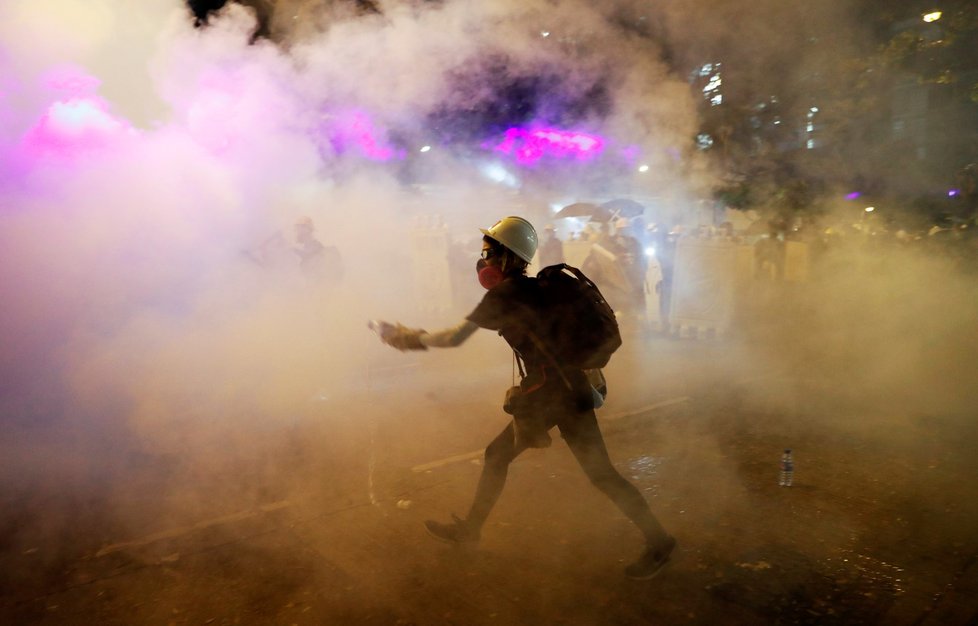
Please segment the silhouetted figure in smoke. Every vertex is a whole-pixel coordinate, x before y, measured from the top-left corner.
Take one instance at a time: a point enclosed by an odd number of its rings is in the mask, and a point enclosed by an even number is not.
[[[540,267],[545,267],[562,263],[564,262],[563,247],[563,243],[556,235],[556,231],[553,225],[548,224],[544,229],[545,235],[539,250],[539,263]]]
[[[784,278],[785,255],[784,228],[780,221],[770,221],[768,234],[755,243],[755,278],[780,281]]]
[[[343,265],[339,252],[335,246],[325,246],[314,235],[315,227],[311,218],[304,216],[295,221],[295,236],[296,244],[293,250],[299,258],[299,268],[309,281],[314,283],[334,285],[339,283],[343,276]]]
[[[589,223],[582,233],[584,240],[591,244],[585,257],[581,264],[581,269],[600,289],[609,305],[617,312],[630,310],[632,302],[632,288],[623,263],[624,250],[618,247],[614,238],[609,232],[609,224],[600,221],[593,226]]]
[[[629,231],[630,223],[627,218],[620,218],[615,225],[615,233],[611,240],[613,252],[618,256],[620,266],[628,282],[628,310],[632,313],[638,315],[644,315],[645,309],[645,281],[647,269],[647,264],[641,244],[638,239],[631,235]]]
[[[498,332],[513,349],[525,366],[518,393],[510,408],[515,419],[490,443],[485,452],[485,462],[472,505],[465,520],[457,517],[448,524],[431,521],[425,523],[428,532],[436,538],[454,544],[474,543],[480,538],[481,530],[504,487],[510,463],[528,447],[547,447],[551,441],[548,431],[556,426],[577,460],[594,485],[607,495],[645,536],[647,548],[636,562],[626,568],[626,576],[639,579],[649,578],[656,574],[669,559],[676,541],[665,532],[637,488],[620,475],[611,462],[596,420],[591,385],[584,370],[560,367],[539,347],[542,343],[534,330],[544,326],[539,316],[545,315],[538,280],[525,275],[537,247],[537,235],[531,224],[520,217],[506,217],[483,232],[482,255],[476,267],[480,284],[488,290],[481,302],[458,326],[433,333],[384,323],[379,323],[382,341],[400,350],[425,350],[431,347],[454,347],[462,344],[480,327]]]
[[[741,239],[736,233],[732,223],[727,220],[719,225],[715,237],[719,241],[731,243],[740,243]],[[800,236],[803,236],[808,233],[801,233]]]
[[[611,238],[609,232],[609,227],[607,223],[603,222],[598,222],[596,227],[591,227],[589,234],[588,241],[594,244],[600,245],[606,248],[610,249]]]
[[[655,229],[651,234],[656,260],[659,266],[661,278],[656,286],[656,290],[659,296],[659,310],[661,330],[663,334],[671,334],[671,322],[670,317],[677,242],[682,235],[682,226],[677,224],[671,229]]]

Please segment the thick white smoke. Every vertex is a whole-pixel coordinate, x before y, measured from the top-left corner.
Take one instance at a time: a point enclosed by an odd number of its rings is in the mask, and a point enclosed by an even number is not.
[[[3,527],[5,547],[82,550],[65,528],[84,533],[80,519],[99,526],[86,541],[109,543],[290,497],[291,491],[325,493],[335,477],[374,467],[378,448],[408,465],[409,450],[442,447],[445,456],[474,449],[472,432],[459,432],[510,384],[510,353],[493,333],[478,333],[462,350],[421,355],[441,367],[437,384],[419,385],[415,358],[383,347],[365,326],[374,316],[420,326],[456,323],[480,294],[473,271],[481,228],[507,214],[523,214],[539,227],[552,219],[551,203],[656,195],[674,219],[711,186],[712,167],[695,148],[698,95],[670,68],[712,62],[717,48],[751,85],[728,86],[789,97],[810,70],[829,71],[861,41],[848,3],[729,2],[725,0],[668,3],[529,0],[376,3],[380,12],[358,12],[345,2],[280,1],[269,26],[276,41],[253,38],[256,22],[250,9],[232,3],[197,29],[183,0],[3,0],[0,4],[0,484],[0,508],[21,517]],[[974,438],[972,373],[976,351],[974,280],[939,252],[848,243],[824,255],[810,282],[745,290],[733,340],[709,345],[659,341],[657,351],[611,362],[612,394],[687,396],[712,386],[725,401],[734,381],[765,377],[734,415],[684,415],[656,445],[686,451],[688,436],[725,466],[719,483],[705,483],[699,467],[688,473],[695,490],[710,491],[708,519],[718,519],[743,479],[725,440],[707,441],[708,421],[792,438],[840,425],[863,430],[869,440],[913,439],[934,426]],[[474,288],[455,310],[426,311],[413,272],[411,232],[420,216],[440,215],[461,247],[454,264]],[[510,118],[601,136],[607,158],[520,164],[493,149]],[[346,273],[338,286],[311,281],[299,268],[294,227],[300,215],[313,219],[316,237],[339,250]],[[341,396],[368,385],[378,363],[391,394],[367,410]],[[414,439],[380,441],[376,419],[389,412]],[[472,409],[469,421],[438,423],[441,397],[453,393],[454,405]],[[797,48],[808,33],[836,33],[831,43]],[[275,494],[259,493],[275,477]]]
[[[694,105],[683,80],[669,74],[652,43],[617,26],[614,14],[584,3],[389,3],[380,14],[321,13],[278,43],[252,37],[257,24],[250,9],[232,3],[199,30],[179,0],[154,0],[134,6],[123,0],[17,0],[0,5],[0,194],[1,410],[12,451],[50,427],[77,444],[77,457],[61,453],[59,462],[35,460],[39,475],[85,474],[81,468],[111,462],[89,454],[113,438],[158,453],[179,451],[194,440],[288,422],[296,406],[362,380],[366,362],[379,347],[364,327],[366,319],[379,316],[420,322],[410,271],[408,236],[416,215],[441,214],[457,239],[476,240],[476,229],[512,212],[547,221],[550,201],[600,193],[575,184],[580,166],[530,169],[522,197],[484,177],[479,169],[493,160],[477,114],[507,100],[493,91],[544,74],[549,82],[536,88],[544,124],[568,124],[609,138],[609,150],[636,149],[652,167],[643,180],[603,164],[602,185],[642,194],[690,168],[681,158],[694,124]],[[312,218],[321,242],[338,247],[346,270],[343,285],[327,290],[308,284],[296,265],[293,224],[300,215]],[[403,184],[404,151],[431,144],[423,180],[439,192],[425,195]],[[560,120],[561,102],[580,107],[574,117]],[[3,455],[11,463],[23,463],[23,455]]]

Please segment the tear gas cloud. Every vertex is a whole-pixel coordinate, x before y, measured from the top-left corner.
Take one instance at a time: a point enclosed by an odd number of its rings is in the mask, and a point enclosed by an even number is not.
[[[610,180],[621,160],[574,159],[614,136],[614,150],[640,150],[663,181],[686,166],[676,159],[695,118],[686,85],[660,67],[652,44],[623,35],[602,13],[581,4],[491,3],[487,6],[394,4],[382,15],[327,16],[320,29],[279,45],[251,37],[256,25],[251,10],[231,3],[203,29],[195,29],[182,1],[162,0],[141,3],[138,12],[119,0],[6,2],[0,10],[0,187],[0,268],[3,297],[0,373],[9,462],[23,475],[84,475],[80,468],[114,463],[110,455],[90,454],[107,442],[156,454],[184,452],[189,441],[276,425],[330,380],[338,387],[361,384],[366,363],[378,349],[364,322],[376,315],[418,323],[456,322],[459,310],[421,321],[412,285],[409,236],[418,216],[441,214],[457,236],[470,242],[475,261],[478,231],[506,213],[523,213],[538,222],[547,218],[546,192],[595,193],[572,185],[587,165],[595,180]],[[318,238],[341,251],[346,274],[343,285],[324,295],[304,282],[292,253],[294,221],[301,215],[312,217]],[[556,101],[578,107],[573,116],[541,102],[523,131],[495,125],[495,92],[545,74]],[[542,197],[516,196],[480,171],[497,167],[512,178],[520,148]],[[59,452],[42,461],[23,446],[47,438]],[[635,62],[625,66],[592,51],[612,45]],[[428,195],[402,183],[408,168],[420,170]],[[419,165],[420,146],[431,148]]]
[[[332,341],[370,340],[360,330],[369,315],[405,316],[416,309],[401,267],[410,267],[405,236],[417,214],[441,213],[459,234],[493,222],[501,213],[528,210],[541,220],[545,209],[514,205],[471,165],[485,149],[456,158],[419,120],[443,119],[442,139],[477,134],[466,115],[491,99],[480,80],[501,71],[512,79],[545,67],[566,100],[583,100],[577,91],[592,88],[609,61],[587,50],[606,41],[647,54],[651,50],[621,37],[601,15],[574,4],[561,8],[498,4],[476,10],[448,5],[424,11],[410,5],[391,6],[386,13],[339,21],[287,47],[252,39],[254,16],[241,5],[230,5],[204,29],[194,29],[182,2],[158,0],[131,12],[121,1],[81,2],[6,3],[3,12],[3,199],[4,376],[9,413],[27,419],[25,405],[55,396],[71,398],[72,412],[105,409],[96,405],[123,397],[136,405],[146,398],[145,385],[156,386],[159,400],[181,396],[203,408],[204,387],[238,384],[250,389],[308,386],[310,352],[335,355],[329,366],[349,371],[362,345],[317,345],[303,338],[324,325],[336,329]],[[664,79],[652,53],[641,64],[613,73],[605,100],[621,114],[583,112],[574,121],[589,131],[618,136],[654,155],[687,135],[694,115],[680,80]],[[306,289],[282,267],[258,267],[250,254],[277,231],[287,240],[298,215],[313,217],[319,238],[341,249],[347,273],[341,307],[325,307],[320,316],[294,323],[294,311],[309,310]],[[447,187],[439,198],[420,197],[397,180],[397,168],[383,165],[422,143],[433,144],[427,182]],[[539,160],[549,144],[587,153],[599,140],[569,131],[549,143],[526,140],[535,133],[500,129],[497,140],[510,153],[519,132],[528,159]],[[540,36],[543,21],[573,43],[550,42]],[[395,146],[384,132],[390,128],[410,138]],[[256,388],[244,380],[240,368],[263,380]],[[449,79],[458,74],[469,78],[458,91]],[[536,124],[567,122],[543,115]],[[650,120],[672,119],[669,129]],[[281,367],[284,355],[292,355],[292,366]]]
[[[478,230],[505,214],[522,213],[540,226],[551,202],[621,195],[669,197],[679,221],[689,200],[710,187],[710,168],[689,145],[696,128],[696,103],[685,78],[671,74],[655,44],[624,26],[639,15],[627,2],[607,9],[583,2],[387,3],[382,15],[322,11],[284,35],[280,46],[251,36],[256,24],[249,9],[230,4],[203,29],[195,29],[181,1],[144,0],[136,11],[122,0],[17,0],[0,5],[0,384],[0,418],[7,433],[4,477],[73,476],[100,471],[110,483],[128,460],[112,457],[84,458],[110,441],[141,454],[194,456],[183,462],[205,474],[210,443],[250,458],[268,430],[285,429],[314,395],[361,384],[368,364],[380,351],[364,322],[377,315],[415,325],[455,322],[464,311],[422,312],[414,296],[409,236],[419,216],[440,214],[476,257]],[[840,264],[839,282],[809,290],[809,309],[793,323],[763,310],[750,324],[773,332],[749,336],[753,363],[816,376],[836,369],[843,354],[881,390],[919,383],[941,392],[947,409],[961,410],[959,387],[975,353],[973,287],[949,273],[943,261],[892,252],[882,274],[859,254]],[[343,284],[326,293],[306,283],[292,253],[293,223],[302,214],[311,217],[322,243],[339,247],[346,273]],[[698,55],[725,3],[686,6],[704,32],[695,33],[668,10],[655,23],[675,55]],[[494,89],[548,94],[520,129],[504,124]],[[743,56],[772,59],[783,53],[771,22],[759,14],[745,23],[764,32],[744,37]],[[426,355],[459,363],[473,378],[485,374],[488,354],[508,367],[506,352],[477,338],[464,356]],[[480,173],[487,166],[514,172],[526,183],[520,197]],[[405,171],[423,181],[429,194],[404,184]],[[355,415],[329,415],[324,418],[340,429]],[[812,19],[833,20],[842,9],[827,8]]]

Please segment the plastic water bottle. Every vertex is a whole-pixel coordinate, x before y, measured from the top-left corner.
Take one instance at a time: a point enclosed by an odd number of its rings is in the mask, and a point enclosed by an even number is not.
[[[369,320],[367,323],[368,328],[376,333],[383,338],[390,334],[393,329],[393,325],[387,322],[380,320]]]
[[[779,485],[783,487],[788,487],[792,486],[793,478],[793,466],[792,449],[785,449],[781,459]]]

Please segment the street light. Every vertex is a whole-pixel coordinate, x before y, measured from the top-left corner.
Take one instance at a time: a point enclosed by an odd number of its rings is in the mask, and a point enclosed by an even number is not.
[[[927,13],[922,16],[922,20],[927,23],[937,22],[942,16],[942,11],[933,11],[928,13]]]
[[[874,210],[875,212],[875,207],[871,206],[865,208],[865,212],[868,213],[872,213]]]

